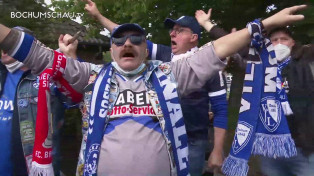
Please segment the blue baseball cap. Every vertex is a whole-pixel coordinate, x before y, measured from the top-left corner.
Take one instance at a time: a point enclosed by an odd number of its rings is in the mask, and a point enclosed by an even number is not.
[[[113,37],[117,37],[122,33],[128,31],[134,31],[138,32],[143,35],[145,36],[146,34],[145,30],[139,25],[135,23],[125,23],[127,24],[123,24],[118,26],[114,28],[112,33],[111,38]]]
[[[166,18],[165,22],[164,20],[164,24],[167,28],[172,29],[175,24],[177,24],[183,27],[187,27],[191,29],[193,32],[194,33],[198,35],[198,39],[202,38],[201,37],[201,28],[195,17],[189,16],[181,16],[181,17],[176,20],[175,20],[168,18]]]

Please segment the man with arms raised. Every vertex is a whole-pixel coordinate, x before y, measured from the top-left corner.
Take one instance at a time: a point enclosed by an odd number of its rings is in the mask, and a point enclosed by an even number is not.
[[[224,139],[227,127],[227,110],[226,87],[223,79],[223,75],[221,71],[217,71],[213,76],[209,78],[204,86],[195,90],[190,93],[180,97],[180,100],[188,137],[190,172],[192,176],[197,176],[202,175],[206,149],[208,145],[208,129],[210,124],[208,115],[209,109],[209,100],[214,114],[214,147],[208,162],[210,167],[221,167],[223,160],[223,149]],[[149,57],[153,60],[160,60],[164,62],[174,62],[183,58],[187,58],[199,49],[198,44],[201,37],[201,28],[198,22],[194,17],[188,16],[183,16],[176,20],[167,18],[164,23],[167,28],[169,28],[169,33],[171,40],[171,47],[159,44],[155,44],[148,40],[147,41],[149,52]],[[98,20],[106,28],[111,32],[118,24],[114,23],[102,15],[97,8],[95,3],[90,0],[86,0],[89,2],[85,5],[85,9],[90,15]],[[206,28],[208,31],[213,27],[206,23],[208,27]],[[209,22],[207,14],[204,18]],[[199,15],[201,19],[204,16]],[[210,16],[211,11],[210,9],[209,14]],[[84,148],[84,143],[82,147]]]

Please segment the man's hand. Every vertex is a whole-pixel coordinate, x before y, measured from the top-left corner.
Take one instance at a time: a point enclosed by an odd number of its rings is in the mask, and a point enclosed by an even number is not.
[[[208,159],[208,167],[212,169],[215,175],[215,173],[221,173],[221,169],[223,162],[224,158],[223,151],[221,150],[216,150],[214,148],[210,155]]]
[[[115,27],[119,25],[113,22],[109,19],[102,15],[99,11],[95,3],[91,0],[83,0],[87,2],[87,4],[85,4],[85,8],[84,8],[88,13],[90,15],[100,22],[102,26],[108,30],[108,31],[112,32]]]
[[[195,13],[195,17],[200,25],[204,28],[209,32],[214,25],[210,20],[211,16],[212,9],[211,8],[209,9],[207,14],[202,10],[197,10]]]
[[[223,147],[224,145],[224,141],[226,133],[226,130],[222,128],[214,127],[214,146],[212,151],[208,159],[208,167],[212,169],[215,172],[213,173],[221,172],[221,167],[223,163],[224,157],[223,155],[224,151]]]
[[[91,0],[84,0],[88,3],[86,5],[85,3],[85,8],[84,8],[87,12],[88,14],[97,19],[101,14],[98,9],[95,3]]]
[[[69,42],[73,37],[71,35],[67,34],[65,35],[60,35],[59,40],[58,38],[58,43],[60,51],[61,52],[67,57],[74,58],[72,59],[77,59],[77,57],[76,53],[78,44],[78,40],[73,40],[75,41],[71,43]]]
[[[304,5],[296,5],[298,6],[294,6],[287,8],[286,8],[275,14],[270,17],[269,17],[262,21],[263,24],[265,29],[268,31],[272,30],[273,28],[286,26],[292,23],[303,20],[304,19],[304,15],[293,15],[298,11],[303,10],[308,6]]]

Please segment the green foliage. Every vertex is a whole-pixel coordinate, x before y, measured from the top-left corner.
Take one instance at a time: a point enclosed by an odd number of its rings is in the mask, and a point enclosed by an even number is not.
[[[310,5],[309,9],[301,13],[306,15],[305,20],[291,27],[297,35],[297,39],[304,43],[314,42],[314,20],[313,1],[303,0],[288,0],[284,1],[274,0],[270,0],[266,1],[262,0],[211,0],[209,1],[199,0],[113,0],[94,0],[101,13],[108,18],[117,23],[139,23],[152,37],[148,38],[157,43],[165,44],[169,44],[169,36],[167,31],[164,27],[163,22],[167,17],[175,19],[183,15],[187,15],[194,16],[195,11],[199,9],[206,11],[210,8],[213,8],[212,16],[212,20],[229,32],[232,27],[239,29],[244,28],[247,22],[259,17],[265,18],[286,7],[298,4],[306,3]],[[33,18],[29,19],[11,19],[10,13],[16,11],[25,11],[40,12],[47,11],[47,8],[42,6],[43,0],[36,0],[39,4],[32,0],[3,0],[0,10],[0,18],[1,22],[11,27],[19,25],[32,29],[41,41],[48,43],[52,42],[50,38],[54,37],[49,32],[49,25],[54,21],[60,21],[60,19],[37,19]],[[99,32],[104,28],[96,20],[92,18],[84,11],[85,1],[81,0],[52,0],[51,6],[58,12],[67,12],[84,13],[81,19],[83,23],[88,29],[88,37],[100,37]],[[268,14],[265,11],[267,6],[274,4],[279,8]],[[210,40],[206,33],[203,31],[201,44]]]
[[[194,16],[195,11],[199,9],[206,11],[210,8],[213,8],[212,19],[219,25],[228,31],[232,28],[235,27],[239,29],[244,28],[247,22],[259,17],[266,17],[286,7],[291,6],[296,4],[309,3],[309,1],[303,0],[289,0],[285,1],[273,0],[266,1],[262,0],[257,0],[253,1],[249,0],[211,0],[209,1],[199,0],[122,0],[94,0],[100,12],[106,17],[117,23],[137,23],[146,29],[146,31],[152,35],[151,40],[157,43],[169,44],[169,37],[167,34],[167,29],[164,29],[163,22],[167,17],[175,19],[183,15],[187,15]],[[307,35],[299,36],[299,40],[304,41],[313,40],[314,27],[313,25],[314,18],[313,7],[311,6],[304,14],[306,15],[307,19],[298,25],[296,32]],[[59,1],[53,0],[52,6],[56,8],[59,11],[71,11],[82,13],[84,13],[85,2],[79,0]],[[97,36],[102,27],[96,20],[85,14],[82,18],[83,24],[87,25],[88,24],[90,36]],[[267,6],[274,4],[279,8],[272,13],[268,14],[265,11]],[[203,33],[203,43],[209,40],[207,35]]]

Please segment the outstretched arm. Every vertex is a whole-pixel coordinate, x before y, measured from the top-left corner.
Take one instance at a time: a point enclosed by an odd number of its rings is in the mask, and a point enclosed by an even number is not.
[[[102,25],[102,26],[111,32],[112,32],[115,27],[119,25],[115,23],[110,20],[102,15],[99,11],[95,3],[91,0],[86,0],[87,4],[86,4],[84,9],[88,12],[88,14],[97,19]]]
[[[214,45],[215,51],[218,57],[220,58],[224,58],[231,55],[235,53],[242,48],[249,44],[250,40],[250,36],[249,32],[247,28],[241,30],[227,35],[214,41]],[[282,26],[285,26],[294,22],[299,21],[304,19],[304,15],[294,15],[297,11],[302,10],[306,8],[306,5],[297,5],[299,6],[295,6],[288,8],[286,8],[277,13],[270,17],[262,21],[265,30],[268,31],[274,28]]]

